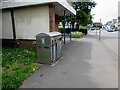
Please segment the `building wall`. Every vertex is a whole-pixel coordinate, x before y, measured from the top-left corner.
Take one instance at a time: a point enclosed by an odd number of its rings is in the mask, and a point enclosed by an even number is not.
[[[49,20],[50,26],[50,32],[53,32],[58,31],[58,15],[56,15],[55,8],[55,6],[51,4],[49,7],[49,14],[50,22]]]
[[[120,0],[118,3],[118,16],[120,16]]]
[[[0,10],[0,40],[2,37],[2,10]]]
[[[118,29],[120,29],[120,0],[118,3]]]
[[[4,39],[13,39],[13,31],[12,27],[11,14],[10,10],[3,10],[2,13],[2,18],[1,16],[2,19],[0,19],[1,20],[2,20],[2,37]]]
[[[49,6],[47,5],[43,6],[36,6],[28,7],[18,8],[14,10],[15,21],[16,33],[16,38],[19,39],[31,39],[35,40],[36,39],[36,35],[43,32],[49,32]]]
[[[58,31],[59,31],[58,28],[58,15],[55,15],[55,30]]]
[[[49,4],[49,15],[50,21],[49,19],[50,27],[50,32],[54,32],[55,30],[55,6],[51,4],[50,6]]]

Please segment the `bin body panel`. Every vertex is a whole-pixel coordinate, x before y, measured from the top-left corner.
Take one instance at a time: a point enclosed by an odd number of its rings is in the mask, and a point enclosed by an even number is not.
[[[52,64],[50,63],[55,62],[59,57],[60,59],[61,53],[61,33],[51,32],[49,33],[41,33],[36,36],[36,42],[37,46],[36,44],[37,48],[37,54],[38,62],[44,64]]]
[[[39,36],[41,37],[37,38],[37,57],[39,58],[38,62],[43,63],[47,63],[45,64],[50,63],[51,63],[50,59],[52,58],[50,58],[51,54],[51,47],[50,43],[51,45],[50,38],[49,36]]]
[[[61,57],[61,53],[62,43],[60,39],[58,39],[57,43],[58,41],[57,46],[57,58]]]

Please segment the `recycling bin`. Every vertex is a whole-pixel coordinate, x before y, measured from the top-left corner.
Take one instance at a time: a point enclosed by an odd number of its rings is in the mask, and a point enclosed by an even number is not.
[[[37,35],[36,34],[36,39],[37,53],[37,58],[39,63],[44,64],[50,64],[54,62],[60,58],[61,56],[61,47],[62,43],[60,42],[62,42],[62,38],[61,33],[57,32],[51,32],[47,33],[41,33]]]

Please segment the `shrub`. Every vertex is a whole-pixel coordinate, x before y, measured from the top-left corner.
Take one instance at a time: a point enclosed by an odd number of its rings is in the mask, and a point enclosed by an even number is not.
[[[86,27],[82,26],[78,27],[81,29],[86,29]]]
[[[64,33],[64,28],[62,27],[60,27],[58,28],[61,33]],[[70,27],[67,27],[66,29],[66,33],[68,33],[69,35],[70,31]],[[71,30],[73,31],[80,31],[75,27],[75,28]]]
[[[58,29],[64,29],[64,27],[58,27]],[[68,27],[65,29],[70,29],[70,27]],[[73,28],[76,29],[76,27]]]
[[[58,27],[58,29],[65,29],[62,27]]]
[[[83,33],[81,32],[73,32],[71,33],[72,35],[71,34],[72,38],[79,38],[83,36]]]

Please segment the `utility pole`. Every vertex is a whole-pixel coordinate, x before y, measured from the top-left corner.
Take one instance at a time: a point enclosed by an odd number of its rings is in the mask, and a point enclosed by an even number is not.
[[[96,23],[95,28],[96,32],[96,36],[98,32],[97,31],[97,27],[98,27]]]
[[[101,38],[101,28],[99,31],[99,41]],[[100,25],[101,23],[101,18],[100,20]]]

